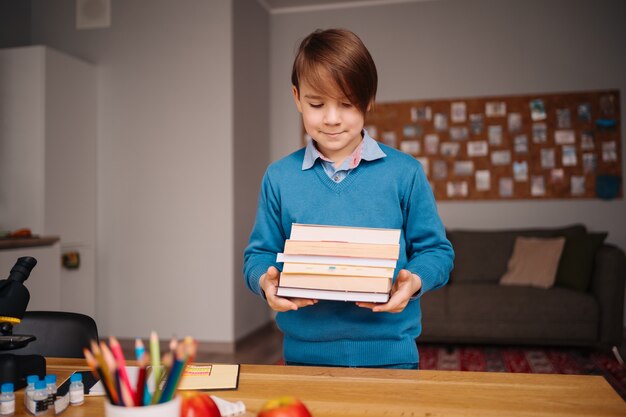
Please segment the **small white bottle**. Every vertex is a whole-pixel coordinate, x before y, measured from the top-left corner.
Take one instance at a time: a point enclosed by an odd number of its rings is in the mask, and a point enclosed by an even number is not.
[[[32,400],[32,396],[34,392],[35,386],[35,384],[39,379],[38,375],[29,375],[26,379],[27,385],[25,389],[24,396],[24,404],[26,405],[29,399]]]
[[[56,386],[57,379],[56,375],[52,374],[47,374],[44,379],[46,383],[46,391],[47,391],[49,407],[54,405],[54,401],[56,400],[57,388],[57,384]]]
[[[45,381],[40,380],[35,383],[35,389],[32,398],[32,409],[29,410],[32,414],[37,415],[43,415],[47,413],[48,408],[48,404],[47,400],[48,396]]]
[[[10,416],[14,415],[15,411],[15,404],[14,383],[5,383],[0,386],[0,415],[5,416]]]
[[[69,395],[70,393],[70,404],[74,406],[83,404],[84,400],[84,386],[82,380],[82,374],[77,372],[71,375],[70,380]]]

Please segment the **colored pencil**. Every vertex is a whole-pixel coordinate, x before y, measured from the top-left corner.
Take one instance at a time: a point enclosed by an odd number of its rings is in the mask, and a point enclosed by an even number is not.
[[[83,353],[85,357],[87,364],[91,370],[92,374],[95,378],[99,379],[99,376],[97,371],[98,367],[97,361],[91,352],[88,348],[83,348]]]
[[[109,346],[112,353],[117,363],[117,367],[124,387],[129,393],[132,401],[129,406],[139,405],[136,397],[136,393],[131,384],[127,373],[125,360],[121,346],[118,341],[115,337],[111,336],[109,339]]]
[[[176,381],[182,369],[184,360],[184,344],[180,344],[177,349],[174,362],[172,368],[166,381],[161,395],[159,401],[161,403],[169,401],[173,392]]]
[[[127,390],[126,386],[123,381],[120,372],[118,365],[111,351],[107,345],[101,340],[100,347],[106,362],[109,367],[110,371],[115,377],[118,392],[121,403],[120,405],[129,406],[133,406],[134,402],[131,392]]]
[[[168,378],[159,402],[162,403],[169,401],[174,397],[176,390],[180,383],[185,369],[195,355],[197,347],[196,343],[190,338],[185,338],[184,342],[178,348],[176,354],[176,359]]]
[[[112,399],[112,403],[116,405],[121,404],[120,398],[118,392],[115,387],[115,381],[107,365],[100,348],[99,347],[98,343],[92,340],[91,343],[91,350],[102,371],[104,379],[103,380],[103,384],[106,385],[111,393]]]
[[[137,381],[136,394],[136,403],[139,405],[147,405],[150,401],[146,378],[147,366],[149,362],[143,342],[139,337],[135,341],[135,353],[139,368],[139,373]]]
[[[136,360],[138,361],[142,359],[146,352],[142,339],[136,337],[135,342],[135,352]]]
[[[155,390],[152,397],[151,404],[159,404],[160,400],[164,386],[171,372],[171,368],[173,363],[173,356],[171,352],[168,352],[163,355],[161,371],[158,382],[155,379]]]
[[[153,380],[155,384],[155,389],[151,403],[154,403],[154,393],[156,393],[158,389],[158,385],[160,378],[161,372],[161,368],[160,361],[161,363],[160,352],[159,341],[157,333],[153,330],[150,335],[150,355],[152,370]]]
[[[189,352],[188,362],[192,363],[195,359],[195,356],[197,352],[197,342],[190,336],[186,336],[184,340],[184,342],[189,344],[190,347]]]
[[[146,370],[148,363],[148,359],[144,354],[138,362],[139,368],[136,389],[136,405],[145,405],[144,402],[145,397],[144,393],[146,390]]]
[[[114,374],[114,378],[116,383],[116,388],[119,394],[120,398],[120,405],[125,406],[129,406],[129,402],[127,401],[131,400],[126,396],[128,395],[124,395],[124,390],[121,381],[120,375],[116,365],[115,365],[113,370]]]
[[[116,393],[118,400],[118,405],[122,406],[126,405],[124,397],[122,393],[119,376],[117,369],[117,365],[110,352],[104,343],[105,342],[101,342],[100,349],[107,365],[109,374],[110,374],[114,391]]]
[[[132,387],[126,368],[126,363],[119,341],[114,337],[110,337],[108,346],[104,341],[96,342],[91,340],[91,349],[84,347],[83,352],[88,366],[94,376],[100,380],[103,385],[107,397],[112,404],[129,407],[163,403],[172,400],[181,381],[186,368],[194,360],[197,349],[197,343],[192,337],[185,337],[180,343],[177,339],[172,338],[169,345],[170,350],[161,356],[159,342],[156,332],[152,331],[150,335],[150,353],[148,354],[142,340],[138,337],[135,341],[135,354],[139,369],[136,386]],[[150,393],[150,387],[148,383],[147,373],[149,362],[151,366],[151,373],[150,377],[154,383],[154,392]]]
[[[98,364],[95,358],[88,348],[84,348],[83,352],[86,359],[87,363],[91,370],[93,375],[99,380],[100,380],[105,390],[105,392],[109,400],[113,404],[117,403],[114,399],[109,386],[105,380],[105,376],[102,370]]]

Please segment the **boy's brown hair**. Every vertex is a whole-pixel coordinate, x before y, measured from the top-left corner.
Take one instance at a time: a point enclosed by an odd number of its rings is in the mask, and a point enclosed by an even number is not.
[[[300,80],[305,81],[323,93],[330,95],[333,89],[338,87],[348,100],[364,115],[375,98],[377,87],[377,73],[375,64],[369,52],[357,35],[350,31],[343,29],[334,29],[322,30],[318,29],[306,37],[301,43],[294,61],[291,79],[299,94],[300,90]],[[337,86],[328,85],[327,76],[332,79]]]

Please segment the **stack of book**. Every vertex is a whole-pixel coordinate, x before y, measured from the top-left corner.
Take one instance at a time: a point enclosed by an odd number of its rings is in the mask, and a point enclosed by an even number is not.
[[[329,300],[375,302],[383,303],[388,301],[394,272],[399,253],[400,229],[391,229],[293,224],[290,237],[285,243],[284,252],[277,255],[277,261],[284,263],[277,292],[278,296]]]

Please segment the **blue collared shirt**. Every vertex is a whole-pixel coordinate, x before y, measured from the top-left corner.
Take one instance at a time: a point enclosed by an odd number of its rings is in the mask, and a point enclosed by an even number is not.
[[[302,170],[306,170],[313,167],[318,158],[325,172],[334,182],[339,183],[359,164],[361,160],[372,161],[386,156],[376,141],[370,137],[365,128],[363,131],[363,139],[350,156],[346,158],[338,168],[335,168],[333,161],[326,158],[318,151],[312,139],[308,139],[303,160]]]

